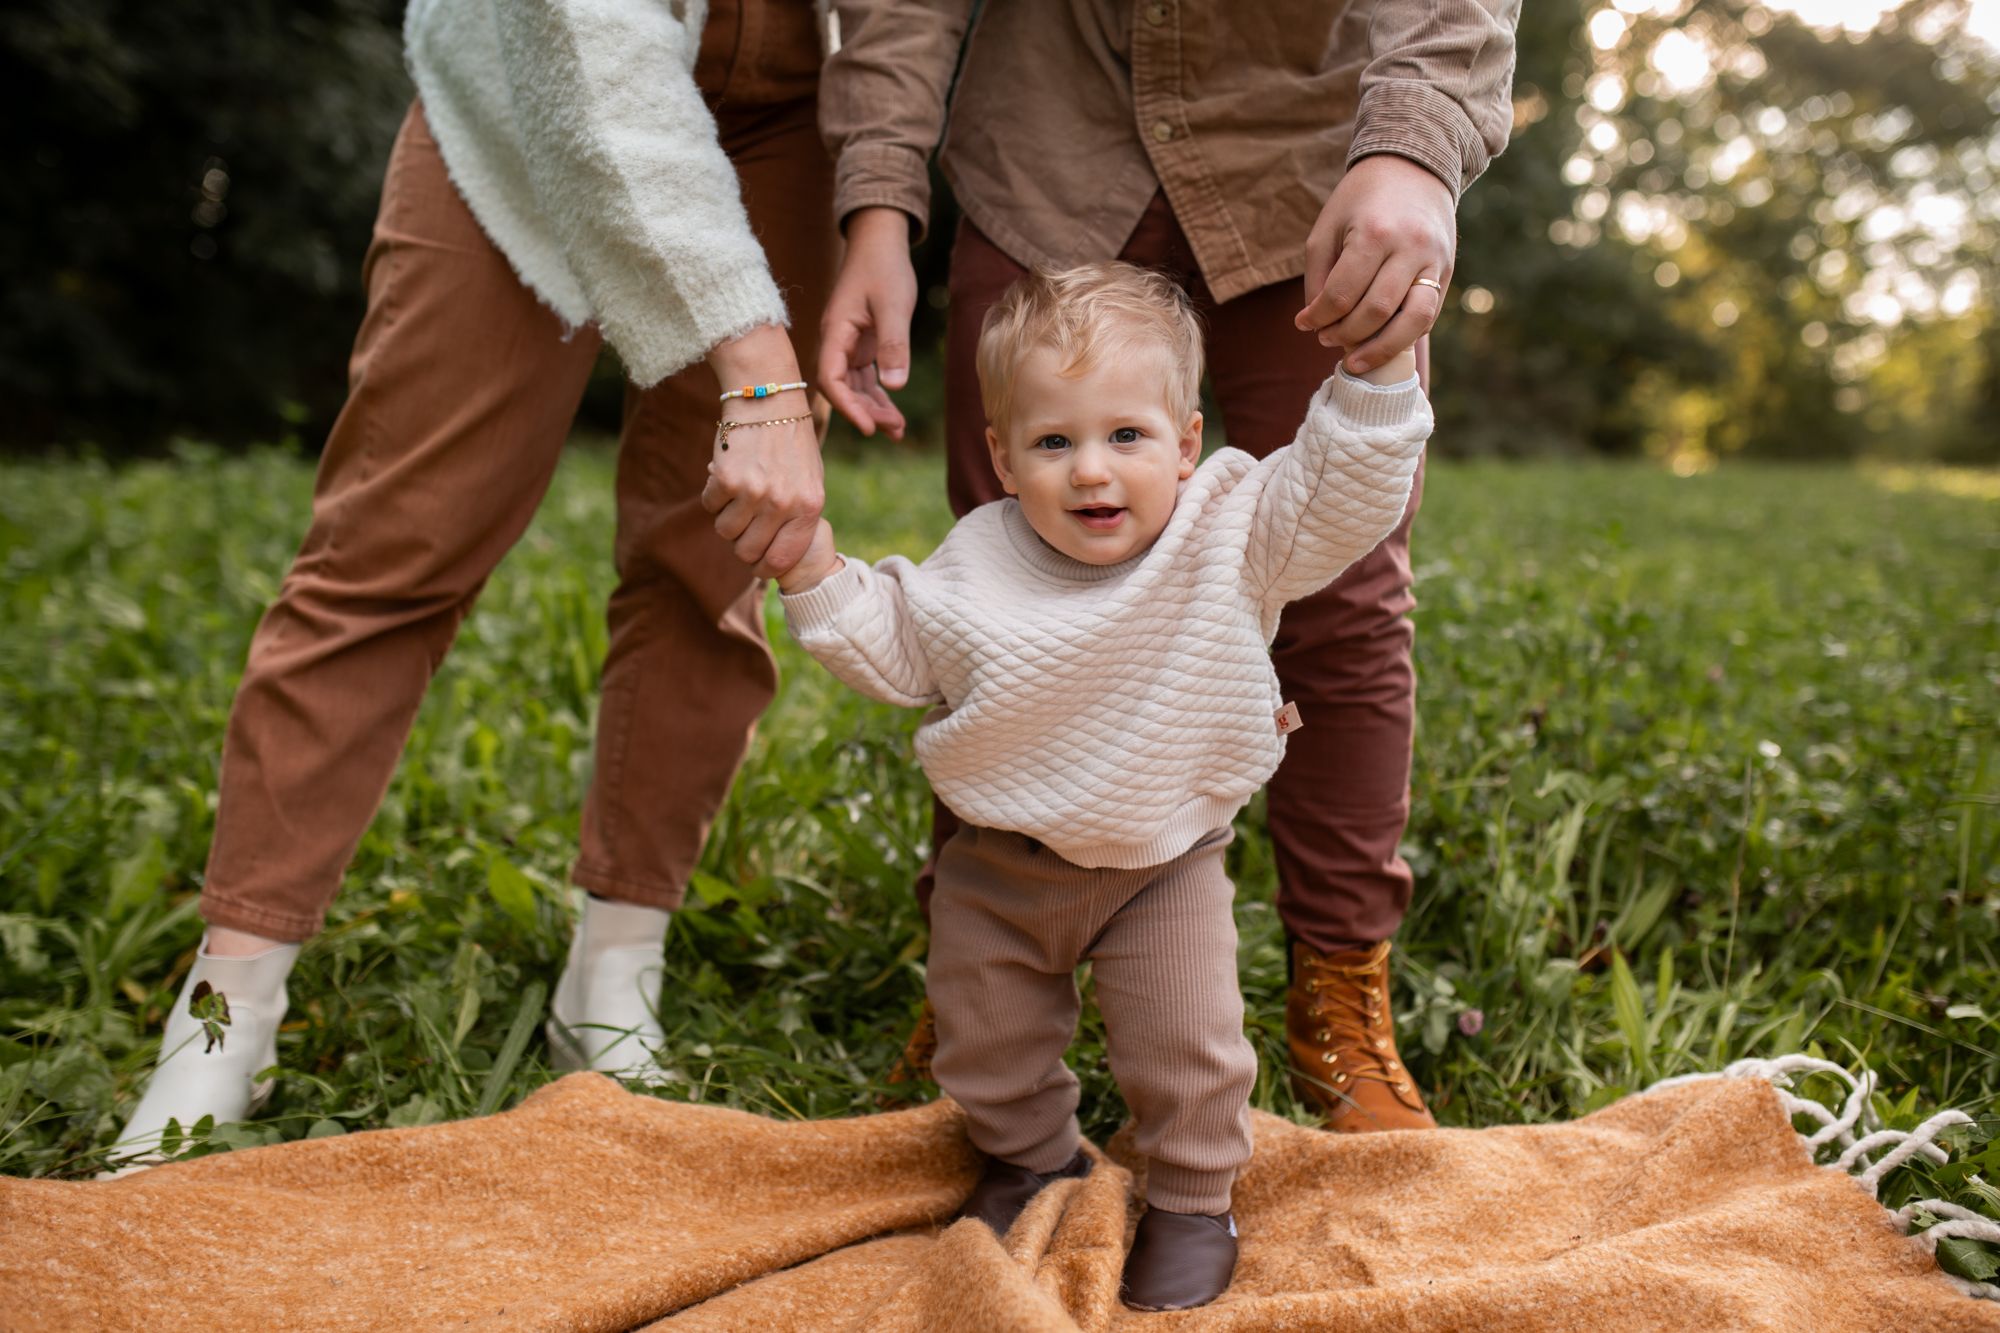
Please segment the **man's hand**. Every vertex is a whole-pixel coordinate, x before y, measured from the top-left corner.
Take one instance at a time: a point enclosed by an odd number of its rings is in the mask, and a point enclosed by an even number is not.
[[[1374,154],[1354,163],[1330,196],[1306,242],[1305,305],[1295,320],[1301,331],[1316,332],[1323,346],[1345,349],[1344,363],[1351,374],[1365,374],[1409,348],[1432,328],[1443,308],[1443,289],[1449,289],[1455,254],[1455,205],[1451,190],[1424,166],[1391,154]],[[1438,289],[1416,284],[1419,277],[1436,280]]]
[[[775,577],[792,568],[809,549],[824,502],[824,481],[818,435],[808,394],[797,390],[762,399],[731,399],[722,407],[724,421],[762,421],[795,416],[805,419],[782,425],[745,427],[731,431],[726,451],[718,433],[701,502],[706,511],[716,515],[715,528],[758,577]],[[795,352],[783,328],[765,327],[715,347],[707,358],[723,386],[798,380]]]
[[[902,439],[907,422],[886,391],[900,389],[907,383],[910,361],[910,325],[916,297],[916,278],[909,251],[909,216],[892,206],[857,209],[847,220],[845,255],[822,319],[818,377],[819,388],[862,434],[872,436],[879,426],[895,439]]]

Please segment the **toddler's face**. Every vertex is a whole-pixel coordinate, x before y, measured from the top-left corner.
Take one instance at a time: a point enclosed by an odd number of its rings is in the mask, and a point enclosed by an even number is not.
[[[1104,350],[1081,373],[1059,374],[1059,356],[1053,349],[1036,348],[1018,368],[1005,439],[989,428],[986,436],[996,470],[1007,492],[1018,497],[1025,517],[1048,544],[1076,560],[1095,565],[1115,564],[1148,549],[1164,529],[1177,503],[1179,483],[1194,473],[1201,448],[1201,413],[1174,422],[1167,403],[1165,353],[1142,347],[1123,352]]]

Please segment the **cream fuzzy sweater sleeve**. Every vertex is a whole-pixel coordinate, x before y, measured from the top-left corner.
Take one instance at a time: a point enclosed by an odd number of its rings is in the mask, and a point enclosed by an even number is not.
[[[916,734],[916,753],[939,796],[965,821],[1030,834],[1078,865],[1135,868],[1164,863],[1231,818],[1275,770],[1285,747],[1273,716],[1282,704],[1268,649],[1284,604],[1324,586],[1393,531],[1405,509],[1432,415],[1416,380],[1379,389],[1340,373],[1321,387],[1294,443],[1259,461],[1236,449],[1219,450],[1187,481],[1162,536],[1147,551],[1117,566],[1092,566],[1070,559],[1043,542],[1011,499],[968,514],[921,566],[895,556],[872,567],[852,559],[816,588],[782,599],[793,636],[841,679],[872,697],[903,705],[935,704]]]
[[[699,0],[412,0],[405,21],[406,57],[452,180],[483,229],[528,286],[570,326],[597,322],[639,385],[650,384],[701,358],[715,344],[763,325],[787,323],[785,307],[742,205],[737,179],[692,74],[707,4]]]

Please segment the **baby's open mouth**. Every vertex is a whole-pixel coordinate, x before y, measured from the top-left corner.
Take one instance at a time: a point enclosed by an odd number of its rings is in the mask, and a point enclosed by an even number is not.
[[[1108,506],[1094,506],[1075,509],[1071,511],[1087,527],[1108,529],[1117,526],[1125,512],[1122,507]]]

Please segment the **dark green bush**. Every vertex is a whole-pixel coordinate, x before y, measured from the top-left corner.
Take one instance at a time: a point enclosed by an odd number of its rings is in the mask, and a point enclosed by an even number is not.
[[[0,252],[10,257],[0,319],[0,443],[35,445],[91,439],[111,447],[155,444],[177,430],[244,439],[328,421],[344,390],[344,359],[361,311],[359,274],[386,152],[408,97],[394,0],[175,0],[168,4],[116,4],[109,0],[30,0],[0,16],[0,82],[12,103],[13,175],[0,201]]]

